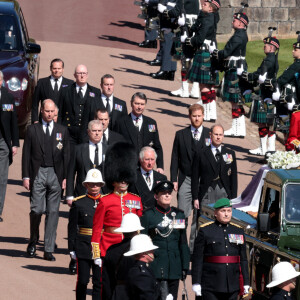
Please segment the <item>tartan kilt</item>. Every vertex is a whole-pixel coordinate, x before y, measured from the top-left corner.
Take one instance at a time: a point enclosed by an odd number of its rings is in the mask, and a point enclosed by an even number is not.
[[[235,103],[238,103],[240,98],[241,98],[241,92],[234,92],[230,91],[230,89],[234,89],[240,91],[240,89],[238,81],[238,76],[236,70],[237,69],[230,69],[225,72],[224,77],[223,96],[223,101],[227,101]],[[236,83],[232,83],[232,81],[237,81]]]
[[[256,123],[263,124],[267,124],[271,125],[272,124],[272,120],[270,124],[270,120],[267,120],[267,114],[272,114],[274,109],[268,104],[264,103],[263,106],[264,109],[262,111],[261,106],[261,101],[257,99],[255,99],[252,103],[251,110],[251,114],[250,121]]]
[[[193,60],[193,63],[188,75],[188,79],[192,82],[198,82],[201,84],[205,84],[216,85],[218,80],[218,73],[215,79],[212,77],[211,66],[210,53],[207,51],[197,51]]]

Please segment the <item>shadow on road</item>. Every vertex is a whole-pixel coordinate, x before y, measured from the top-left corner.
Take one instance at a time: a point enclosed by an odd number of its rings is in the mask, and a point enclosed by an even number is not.
[[[27,244],[28,242],[28,238],[20,237],[1,237],[0,235],[0,242],[6,243],[21,244]]]
[[[178,112],[166,109],[159,108],[156,110],[152,110],[150,109],[147,111],[152,112],[159,113],[172,116],[175,117],[186,117],[186,115]]]
[[[106,35],[102,35],[104,36],[98,36],[98,39],[109,41],[118,42],[131,45],[137,45],[139,44],[135,41],[132,41],[127,39],[114,36]]]
[[[49,266],[31,265],[22,266],[22,268],[28,269],[31,270],[44,272],[58,274],[69,274],[68,268],[53,266]]]
[[[136,84],[133,84],[129,85],[122,85],[123,87],[128,88],[132,88],[136,90],[136,89],[141,90],[145,90],[158,93],[159,94],[168,94],[168,91],[164,89],[158,88],[159,87],[148,86]],[[156,99],[152,98],[148,98],[148,100],[152,100],[159,101]]]
[[[149,76],[149,74],[141,71],[132,69],[124,68],[113,68],[114,71],[124,72],[128,73],[132,73],[138,75]]]
[[[110,55],[110,57],[119,59],[130,60],[143,63],[146,63],[146,59],[145,61],[143,58],[132,55],[124,54],[120,54],[121,56],[114,55]]]
[[[166,98],[161,98],[157,99],[150,99],[154,101],[165,102],[171,104],[178,107],[178,106],[181,107],[185,107],[187,108],[191,105],[186,103],[185,103],[179,100],[177,100]],[[188,110],[186,115],[183,115],[184,117],[188,117]]]
[[[30,197],[30,192],[28,192],[24,191],[24,192],[15,193],[18,195],[26,197]]]
[[[59,217],[68,219],[69,215],[69,212],[67,211],[59,211]]]
[[[140,30],[144,30],[144,27],[139,23],[127,21],[118,21],[118,23],[111,22],[109,25],[120,27],[127,27]]]
[[[21,180],[8,179],[7,183],[11,185],[15,185],[22,186],[23,185],[23,181]]]
[[[26,257],[27,255],[26,256],[26,251],[24,251],[13,249],[0,249],[0,255],[4,256],[13,257]]]

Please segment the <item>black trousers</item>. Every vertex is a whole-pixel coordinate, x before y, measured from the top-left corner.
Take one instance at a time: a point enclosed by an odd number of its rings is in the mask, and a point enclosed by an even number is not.
[[[237,300],[239,292],[238,291],[231,293],[224,293],[214,292],[203,290],[202,293],[203,296],[201,297],[197,297],[196,295],[196,300],[233,300]]]
[[[169,294],[172,294],[174,300],[177,299],[179,284],[179,279],[176,279],[172,280],[166,280],[168,284],[168,290]],[[160,281],[162,280],[157,280]]]
[[[93,260],[91,259],[84,259],[78,258],[77,261],[77,275],[76,296],[76,300],[85,300],[86,298],[87,286],[89,282],[90,276],[90,269],[92,269],[92,281],[93,285],[92,298],[93,300],[97,300],[101,299],[101,268],[97,265],[95,265]]]

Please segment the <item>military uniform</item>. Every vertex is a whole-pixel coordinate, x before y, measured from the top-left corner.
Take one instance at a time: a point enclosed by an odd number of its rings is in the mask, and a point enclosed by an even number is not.
[[[122,194],[114,192],[112,193],[101,197],[100,201],[95,213],[93,225],[93,232],[91,241],[93,249],[93,259],[105,257],[106,251],[111,245],[116,244],[121,242],[123,238],[122,234],[115,233],[114,230],[121,225],[122,219],[124,215],[130,212],[134,213],[141,217],[143,208],[141,198],[136,195],[127,192]]]
[[[160,247],[154,251],[155,259],[151,264],[151,268],[153,271],[156,279],[161,280],[168,280],[169,292],[173,295],[174,299],[177,299],[178,288],[179,280],[182,276],[182,272],[189,270],[190,252],[187,243],[184,212],[174,207],[170,207],[166,210],[158,205],[156,207],[145,210],[141,219],[141,224],[145,229],[143,233],[148,234],[151,238],[154,245]]]
[[[129,293],[127,285],[126,285],[128,277],[129,270],[134,266],[135,260],[133,256],[127,257],[122,255],[129,250],[131,238],[125,238],[121,243],[113,245],[107,250],[103,266],[102,273],[102,282],[103,286],[102,295],[102,300],[116,300],[120,299],[125,300],[129,299]]]
[[[101,299],[101,287],[100,282],[101,274],[101,270],[99,266],[94,264],[92,259],[91,242],[93,219],[97,205],[99,199],[89,195],[84,195],[73,200],[69,215],[68,234],[68,248],[70,252],[73,251],[76,253],[77,261],[77,273],[78,275],[76,289],[76,299],[86,299],[87,286],[90,276],[90,269],[92,268],[93,275],[92,278],[93,286],[92,299]]]
[[[195,246],[192,259],[192,284],[200,284],[202,289],[203,299],[237,299],[238,293],[241,285],[249,285],[248,262],[246,252],[246,243],[243,229],[236,225],[232,224],[222,224],[217,221],[204,224],[201,226],[195,242]],[[240,284],[240,272],[242,275],[244,284]],[[210,294],[216,296],[211,298]]]
[[[294,150],[298,153],[299,153],[300,137],[300,111],[297,111],[293,113],[292,112],[290,125],[289,129],[289,133],[288,138],[285,145],[287,151],[291,151]]]
[[[237,73],[237,68],[243,66],[245,71],[247,70],[247,66],[245,58],[246,52],[246,47],[248,40],[247,33],[245,29],[235,29],[233,36],[229,40],[226,44],[224,50],[218,51],[218,60],[223,62],[223,66],[225,70],[224,78],[223,97],[223,101],[229,101],[234,103],[238,103],[241,97],[242,84],[239,80]]]
[[[160,291],[158,282],[156,281],[155,276],[152,270],[146,262],[140,261],[137,260],[134,265],[129,271],[128,278],[128,288],[130,292],[130,299],[139,300],[156,300],[160,299]]]
[[[274,292],[272,294],[272,298],[271,296],[270,300],[293,300],[293,299],[290,292],[277,288],[276,288]]]

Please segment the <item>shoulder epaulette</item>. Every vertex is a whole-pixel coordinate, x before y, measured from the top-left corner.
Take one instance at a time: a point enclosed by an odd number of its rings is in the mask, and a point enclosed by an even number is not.
[[[212,221],[210,222],[208,222],[201,225],[199,226],[202,228],[212,224],[213,223],[215,222]]]
[[[127,193],[133,195],[134,195],[140,198],[140,196],[136,194],[129,192]]]
[[[113,193],[106,193],[108,194],[101,195],[101,198],[109,195]]]
[[[86,197],[86,195],[82,195],[73,199],[73,202],[85,197]]]
[[[297,110],[292,113],[296,113],[300,112],[300,110]]]
[[[239,228],[243,228],[243,227],[234,223],[230,223],[230,224]]]

